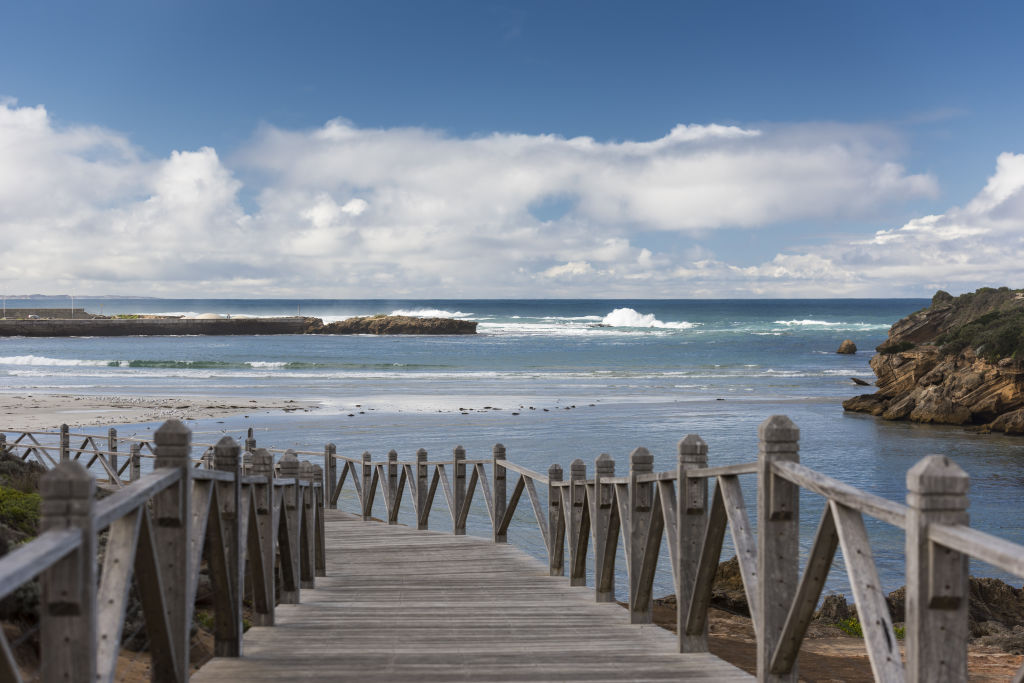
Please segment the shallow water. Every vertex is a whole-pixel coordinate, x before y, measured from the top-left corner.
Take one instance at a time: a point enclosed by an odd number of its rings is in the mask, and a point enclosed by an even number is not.
[[[231,418],[196,422],[197,431],[239,431],[253,424],[261,444],[318,451],[330,440],[347,456],[369,450],[377,460],[394,447],[405,460],[421,447],[446,457],[457,443],[466,446],[470,458],[489,457],[492,444],[505,443],[511,460],[540,471],[557,462],[566,470],[577,456],[589,465],[602,452],[611,453],[624,473],[629,451],[640,445],[652,450],[658,470],[674,467],[676,442],[690,432],[708,441],[711,465],[755,460],[757,425],[772,414],[787,414],[801,427],[801,462],[843,481],[894,500],[904,500],[906,470],[927,453],[952,456],[971,476],[972,525],[1024,543],[1020,498],[1024,488],[1023,441],[998,435],[974,435],[960,429],[887,422],[842,412],[840,400],[864,391],[850,382],[849,376],[872,378],[867,359],[895,320],[928,304],[923,300],[753,301],[430,301],[335,302],[105,300],[85,303],[87,310],[107,312],[179,312],[263,315],[302,313],[332,319],[358,314],[422,311],[481,320],[480,335],[460,337],[297,336],[31,339],[0,339],[0,374],[8,391],[310,399],[324,404],[316,413]],[[868,524],[885,589],[902,585],[902,534],[879,523]],[[509,534],[514,542],[541,556],[541,538],[525,503]],[[821,511],[821,499],[806,493],[802,499],[802,542],[806,553]],[[470,533],[487,535],[489,527],[483,506],[477,506],[469,522]],[[850,357],[833,353],[843,339],[853,338],[862,352]],[[838,562],[828,588],[850,592]],[[443,497],[438,496],[432,526],[445,529]],[[660,592],[671,592],[670,575],[662,569],[658,582]],[[1001,575],[990,567],[974,567],[975,574]],[[754,490],[746,483],[745,498],[753,508]]]

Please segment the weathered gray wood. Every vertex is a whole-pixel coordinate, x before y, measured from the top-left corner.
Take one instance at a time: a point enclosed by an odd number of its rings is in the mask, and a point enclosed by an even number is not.
[[[652,588],[658,562],[665,524],[660,495],[653,489],[651,495],[652,501],[648,525],[642,537],[643,543],[634,593],[631,597],[631,616],[640,612],[639,619],[652,619]],[[653,488],[657,485],[653,482],[649,484],[638,484],[642,486],[649,486]],[[640,621],[632,623],[651,623],[648,621]],[[644,610],[647,614],[643,615]]]
[[[150,473],[130,486],[98,502],[95,507],[96,526],[98,530],[102,530],[114,521],[146,503],[157,493],[175,484],[180,476],[180,470],[165,469]]]
[[[322,577],[326,576],[325,517],[323,512],[326,508],[325,502],[325,487],[318,483],[314,489],[316,503],[314,507],[316,527],[315,540],[315,577]],[[317,465],[313,468],[315,482],[322,482],[324,474],[321,467]],[[401,498],[406,478],[404,468],[399,486],[399,498]]]
[[[42,533],[30,543],[18,546],[0,558],[0,596],[6,596],[37,575],[43,569],[48,568],[74,552],[82,540],[79,531],[72,529],[61,529]]]
[[[506,461],[504,468],[509,471],[517,473],[535,481],[538,485],[547,486],[549,483],[547,477],[527,468],[510,461]]]
[[[251,542],[249,562],[254,565],[258,563],[262,566],[258,573],[254,571],[254,577],[259,576],[261,580],[254,579],[254,625],[265,626],[272,626],[274,622],[275,595],[274,570],[276,551],[275,515],[273,477],[273,456],[265,449],[259,448],[253,454],[253,474],[264,478],[264,483],[253,487],[255,524],[254,529],[258,542]]]
[[[364,452],[362,455],[361,489],[357,487],[357,493],[360,497],[361,508],[363,521],[369,521],[372,517],[372,508],[377,485],[377,473],[371,465],[371,461],[372,455],[368,452]]]
[[[510,500],[508,500],[499,524],[496,528],[495,534],[496,538],[502,538],[503,542],[507,542],[507,532],[525,487],[526,477],[520,475],[515,486]]]
[[[503,466],[507,458],[505,446],[499,443],[492,448],[492,481],[493,493],[492,514],[493,542],[498,543],[506,543],[508,523],[505,522],[506,511],[508,507],[507,490],[507,470]],[[514,494],[516,503],[523,490],[517,484],[518,494]]]
[[[695,434],[690,434],[678,443],[677,478],[678,483],[677,528],[678,559],[673,566],[677,568],[676,590],[677,602],[677,630],[681,652],[704,652],[708,650],[706,624],[702,632],[694,634],[687,631],[687,606],[691,604],[707,525],[708,491],[708,482],[706,477],[698,478],[692,475],[706,471],[708,462],[706,442]]]
[[[456,519],[456,528],[462,530],[462,534],[465,534],[467,520],[469,511],[477,485],[480,480],[476,466],[471,466],[471,473],[464,497]]]
[[[215,616],[215,656],[241,657],[242,639],[242,591],[244,584],[244,546],[245,538],[242,532],[241,474],[241,448],[233,438],[226,436],[218,441],[214,448],[214,465],[216,470],[234,475],[233,482],[217,482],[218,500],[217,525],[224,553],[226,586],[214,585],[215,593],[223,591],[225,600],[217,605]]]
[[[130,459],[129,480],[135,482],[141,477],[141,444],[133,443],[130,447]]]
[[[875,518],[904,529],[906,522],[907,507],[900,504],[860,490],[802,465],[797,462],[778,461],[773,463],[773,472],[778,475],[802,487]]]
[[[649,599],[643,605],[637,602],[640,575],[643,563],[643,555],[647,539],[647,532],[652,514],[653,500],[653,482],[641,483],[636,482],[637,476],[651,471],[653,466],[653,457],[647,449],[641,447],[634,450],[630,456],[630,479],[628,497],[629,509],[628,518],[623,519],[623,526],[629,527],[629,533],[624,537],[628,546],[627,559],[627,572],[630,591],[630,619],[633,624],[650,623],[652,618],[652,605]]]
[[[784,673],[790,670],[797,658],[803,640],[816,608],[830,569],[839,540],[834,521],[831,506],[827,504],[818,527],[809,558],[798,586],[796,596],[790,608],[778,646],[772,658],[771,669],[772,673]]]
[[[483,496],[486,510],[492,526],[492,535],[496,521],[493,506],[493,498],[489,480],[483,463],[475,463],[473,466],[476,477]]]
[[[353,487],[356,491],[357,499],[361,501],[362,497],[359,479],[353,465],[349,461],[345,461],[337,484],[331,496],[331,503],[332,507],[336,507],[342,490],[347,477],[351,471]]]
[[[108,445],[107,449],[109,453],[107,457],[107,461],[114,474],[114,478],[119,484],[119,478],[117,475],[119,471],[118,464],[118,449],[117,430],[112,427],[108,429]]]
[[[928,525],[928,536],[932,542],[971,556],[981,561],[1018,576],[1024,576],[1024,548],[1020,545],[964,525],[933,523]]]
[[[280,596],[280,604],[298,604],[300,600],[301,562],[301,542],[300,537],[302,509],[301,488],[298,483],[299,463],[295,452],[289,449],[279,461],[279,473],[282,478],[295,478],[295,483],[287,486],[282,494],[282,523],[279,528],[278,542],[280,550],[282,585]],[[363,453],[364,499],[362,515],[365,519],[370,519],[365,501],[369,498],[372,506],[372,492],[375,485],[367,479],[373,476],[369,471],[373,468],[369,465],[370,453]]]
[[[968,587],[967,556],[929,540],[928,529],[932,524],[967,525],[967,518],[969,477],[961,468],[944,456],[931,455],[924,458],[907,472],[906,581],[906,635],[907,679],[913,683],[943,680],[967,680],[967,627]]]
[[[464,519],[460,519],[466,498],[467,485],[466,476],[466,467],[465,463],[466,455],[465,449],[460,445],[453,448],[453,457],[452,474],[453,478],[452,497],[450,509],[452,514],[453,530],[453,535],[465,535],[466,531]]]
[[[167,616],[176,664],[173,669],[153,669],[154,682],[175,681],[182,683],[188,679],[190,631],[192,619],[195,576],[190,570],[195,566],[189,560],[192,543],[192,492],[191,431],[178,420],[169,420],[155,431],[156,454],[155,469],[177,468],[182,472],[178,482],[155,496],[152,503],[156,526],[152,529],[161,580],[160,587],[163,592],[163,606]]]
[[[796,485],[774,473],[773,463],[780,461],[799,462],[798,449],[799,430],[787,416],[776,415],[767,419],[759,426],[758,481],[758,516],[759,522],[757,575],[760,586],[756,599],[758,619],[757,666],[759,679],[765,681],[798,681],[798,671],[795,665],[786,674],[774,674],[770,672],[771,659],[778,646],[790,607],[795,597],[798,580],[799,526],[799,493]]]
[[[433,503],[439,483],[442,479],[443,471],[443,467],[435,467],[428,490],[423,513],[423,524],[425,529],[428,522]]]
[[[553,463],[548,470],[548,504],[547,529],[549,572],[551,576],[564,576],[565,518],[557,486],[563,479],[563,472],[561,466]]]
[[[10,683],[22,683],[22,678],[17,664],[12,651],[3,632],[0,630],[0,680]]]
[[[315,516],[316,508],[313,487],[313,481],[314,477],[312,464],[308,461],[301,461],[300,466],[300,479],[304,485],[300,487],[301,515],[300,542],[300,582],[302,588],[315,588],[315,537],[316,525]]]
[[[70,455],[70,444],[69,429],[67,424],[62,424],[60,428],[60,439],[59,446],[60,462],[65,462],[69,461]]]
[[[604,479],[613,477],[615,472],[615,462],[609,454],[603,453],[595,461],[595,475],[590,508],[595,558],[595,601],[600,602],[614,602],[615,595],[614,571],[620,523],[616,506],[614,489],[611,485],[604,483]]]
[[[111,524],[106,545],[97,599],[98,612],[96,653],[97,681],[113,681],[119,654],[127,600],[130,587],[142,510],[138,509]]]
[[[586,465],[581,459],[575,459],[570,466],[570,487],[563,490],[563,505],[568,515],[569,577],[571,586],[586,586],[586,563],[590,538],[590,515],[586,487]]]
[[[157,539],[149,514],[144,512],[141,517],[135,560],[134,574],[150,644],[151,664],[154,681],[182,681],[188,679],[188,669],[181,669],[183,655],[176,650],[177,631],[172,623],[167,601],[168,592],[165,583],[157,545]]]
[[[900,682],[904,680],[903,665],[891,618],[881,586],[862,516],[860,512],[830,500],[829,505],[832,511],[855,601],[875,681]],[[964,656],[964,679],[931,679],[936,680],[966,680],[966,656]],[[966,655],[966,636],[963,642]]]
[[[95,483],[93,476],[79,464],[65,461],[40,478],[40,531],[71,529],[81,533],[81,540],[77,548],[44,571],[40,577],[40,644],[47,654],[41,661],[42,680],[47,681],[93,681],[96,667],[97,612],[96,607],[96,533],[93,514]]]
[[[759,592],[758,557],[757,545],[749,519],[737,476],[733,475],[718,476],[718,487],[722,494],[724,506],[729,523],[729,528],[737,554],[741,577],[751,614],[751,619],[756,632],[760,619],[759,606],[757,597]]]
[[[721,488],[716,485],[710,508],[703,542],[688,606],[679,603],[677,608],[686,610],[685,634],[689,636],[701,637],[707,633],[707,614],[711,599],[714,576],[718,566],[727,525],[727,516]]]
[[[325,507],[336,507],[336,499],[333,499],[333,493],[337,484],[337,472],[336,445],[333,443],[327,443],[324,450],[323,479],[325,495],[324,500]]]
[[[679,561],[678,530],[677,532],[678,517],[675,486],[674,480],[656,482],[656,491],[666,539],[674,589],[678,597],[679,575],[678,569]]]
[[[191,537],[190,551],[188,557],[188,576],[191,577],[198,573],[206,544],[207,525],[209,520],[213,496],[215,495],[216,489],[213,481],[194,479],[192,485],[192,506],[190,539]],[[189,592],[194,592],[196,581],[190,578]]]
[[[538,527],[540,531],[546,548],[549,554],[551,546],[549,535],[549,530],[547,524],[547,520],[541,506],[537,492],[532,479],[528,477],[522,477],[521,479],[524,483]]]

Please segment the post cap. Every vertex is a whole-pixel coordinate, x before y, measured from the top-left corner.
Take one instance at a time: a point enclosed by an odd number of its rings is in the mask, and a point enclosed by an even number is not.
[[[653,468],[653,456],[645,447],[638,447],[631,452],[630,457],[630,465],[632,470],[643,471],[651,471]]]
[[[423,448],[419,448],[416,453],[416,457],[418,461],[424,461],[428,459],[428,452]]]
[[[453,450],[454,459],[466,459],[466,452],[463,446],[457,445]]]
[[[40,478],[39,483],[40,496],[44,499],[77,499],[75,500],[90,499],[95,495],[95,478],[79,462],[67,461],[59,464]]]
[[[573,460],[570,466],[571,479],[586,479],[586,464],[582,459],[578,458]]]
[[[494,458],[501,459],[506,459],[506,449],[504,445],[500,443],[498,443],[493,446],[492,452]]]
[[[596,458],[595,467],[598,472],[602,474],[614,474],[615,468],[615,460],[607,453],[602,453]]]
[[[389,451],[388,456],[388,460],[391,461],[396,461],[398,458],[398,454],[396,450],[393,449]]]
[[[311,481],[313,474],[313,464],[306,460],[299,462],[299,478],[304,481]]]
[[[561,481],[563,478],[563,471],[561,466],[556,463],[551,465],[548,470],[549,480],[557,481]]]
[[[231,436],[223,436],[217,443],[214,448],[214,465],[217,470],[232,470],[238,468],[240,449],[239,445]]]
[[[775,415],[768,418],[759,425],[758,434],[760,440],[770,442],[783,442],[798,441],[800,432],[798,427],[788,416],[782,415]]]
[[[279,471],[281,476],[285,478],[298,476],[299,472],[299,462],[296,454],[293,449],[288,449],[283,455],[279,461]]]
[[[681,459],[692,462],[691,458],[697,457],[706,460],[708,449],[706,442],[698,434],[689,434],[678,442],[678,453]]]
[[[907,472],[906,481],[908,490],[913,493],[938,495],[965,494],[969,487],[969,475],[954,462],[944,455],[928,455],[921,459]]]
[[[372,460],[372,457],[369,451],[364,451],[361,456],[362,461],[367,462]]]

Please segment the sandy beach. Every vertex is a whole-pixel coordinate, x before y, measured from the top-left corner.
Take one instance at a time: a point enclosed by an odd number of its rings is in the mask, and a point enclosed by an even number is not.
[[[189,420],[221,417],[242,414],[246,415],[279,412],[307,412],[317,409],[319,404],[312,401],[284,399],[252,399],[197,397],[127,397],[113,396],[33,393],[24,395],[0,394],[0,429],[11,431],[29,431],[55,429],[66,423],[71,427],[94,426],[113,426],[171,419]]]

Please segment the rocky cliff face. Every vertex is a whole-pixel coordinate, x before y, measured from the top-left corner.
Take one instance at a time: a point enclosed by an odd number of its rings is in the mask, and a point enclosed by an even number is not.
[[[891,328],[886,342],[879,346],[870,364],[877,377],[878,392],[854,397],[842,403],[846,410],[869,413],[890,420],[908,419],[916,422],[964,425],[1011,434],[1024,434],[1024,290],[981,289],[955,298],[944,292],[937,293],[930,307],[902,319]]]
[[[400,334],[407,335],[411,334],[434,335],[475,334],[478,323],[474,321],[440,318],[422,318],[406,316],[395,316],[379,315],[366,317],[355,317],[317,327],[311,327],[307,332],[322,334],[378,334],[389,335]]]

